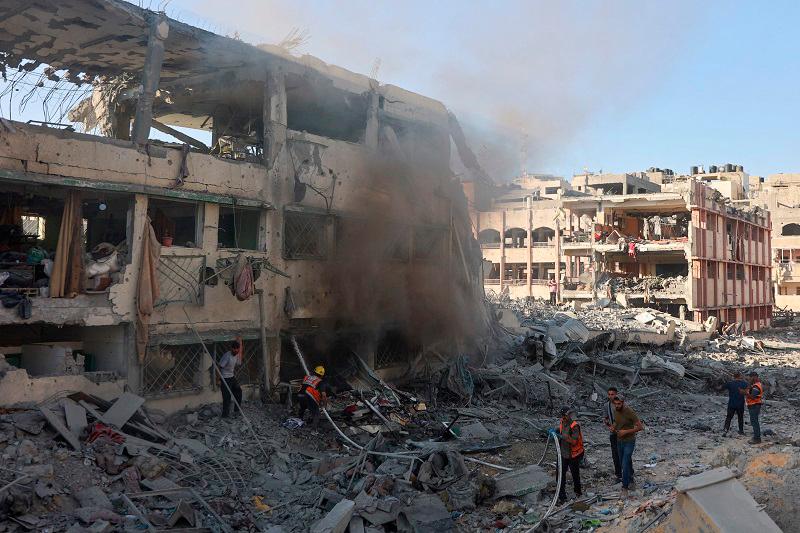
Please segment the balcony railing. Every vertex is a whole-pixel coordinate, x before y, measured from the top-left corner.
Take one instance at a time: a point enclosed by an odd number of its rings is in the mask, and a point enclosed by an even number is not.
[[[500,243],[481,243],[480,245],[482,249],[498,249],[502,246],[501,245]]]

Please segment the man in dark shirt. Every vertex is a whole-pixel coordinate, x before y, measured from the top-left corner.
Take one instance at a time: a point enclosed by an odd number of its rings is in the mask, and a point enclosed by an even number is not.
[[[738,435],[744,435],[743,416],[745,404],[745,400],[741,390],[747,387],[747,383],[743,378],[741,372],[736,371],[733,376],[733,379],[726,384],[726,388],[729,396],[728,400],[727,413],[724,425],[724,430],[723,435],[726,435],[730,429],[732,418],[736,413],[738,424]]]
[[[622,481],[622,476],[621,463],[619,458],[617,434],[614,430],[615,414],[615,409],[612,401],[617,397],[618,390],[616,387],[609,387],[607,392],[608,400],[604,407],[604,422],[609,430],[609,438],[615,475],[618,483]],[[630,474],[633,475],[633,469]]]
[[[632,457],[636,442],[636,433],[643,431],[643,425],[634,410],[625,405],[625,397],[621,394],[617,394],[613,401],[615,420],[613,427],[618,439],[618,451],[620,460],[622,467],[622,485],[621,498],[627,498],[629,486],[632,480],[632,472],[633,468]]]

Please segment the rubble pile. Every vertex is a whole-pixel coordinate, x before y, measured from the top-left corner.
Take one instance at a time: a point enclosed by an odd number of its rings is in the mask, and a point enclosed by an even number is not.
[[[597,282],[597,288],[601,293],[620,294],[629,294],[633,293],[650,294],[657,292],[680,294],[686,291],[687,276],[675,276],[671,277],[661,276],[652,276],[630,277],[619,276],[615,277],[604,276]]]
[[[715,458],[710,452],[721,443],[736,451],[741,442],[725,442],[717,431],[726,401],[710,395],[737,369],[759,368],[769,394],[764,438],[800,446],[800,435],[790,432],[790,407],[800,383],[800,344],[791,330],[776,330],[752,336],[714,336],[710,325],[682,321],[654,309],[625,309],[612,305],[574,310],[530,300],[509,302],[496,312],[495,334],[481,354],[446,359],[432,346],[409,360],[403,379],[389,386],[358,357],[345,364],[319,427],[296,417],[290,383],[281,389],[281,403],[246,402],[236,418],[221,419],[219,404],[188,409],[168,417],[144,407],[144,399],[128,392],[111,401],[80,393],[57,396],[41,405],[24,405],[0,412],[0,531],[166,531],[175,530],[301,532],[537,530],[637,530],[665,522],[681,497],[674,480],[703,473],[716,466],[736,467],[737,461]],[[622,500],[607,456],[608,436],[601,414],[607,386],[623,389],[648,426],[636,451],[637,484],[629,500]],[[555,506],[558,453],[547,431],[558,424],[558,410],[565,404],[575,409],[585,437],[584,495],[563,506]],[[742,479],[775,520],[789,521],[794,485],[786,484],[783,503],[770,503],[759,476]],[[782,464],[800,465],[793,451]]]

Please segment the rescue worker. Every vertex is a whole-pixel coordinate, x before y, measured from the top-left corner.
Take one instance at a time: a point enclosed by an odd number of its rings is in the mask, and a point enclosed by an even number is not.
[[[761,443],[761,435],[759,418],[761,408],[763,401],[764,390],[757,373],[754,371],[749,374],[749,384],[747,388],[740,389],[740,391],[745,397],[745,401],[748,411],[751,425],[753,429],[753,438],[748,442],[751,444],[757,444]]]
[[[327,403],[327,396],[328,386],[324,381],[325,369],[321,364],[315,367],[313,375],[306,375],[303,380],[298,401],[300,405],[299,413],[298,417],[302,420],[307,409],[312,413],[312,426],[315,430],[318,426],[320,411],[320,407],[325,407]]]
[[[564,407],[561,412],[561,419],[558,431],[558,437],[561,441],[562,471],[561,481],[559,487],[559,494],[558,499],[561,504],[566,500],[566,473],[568,469],[571,474],[576,498],[582,496],[582,490],[580,478],[580,465],[584,456],[584,448],[582,434],[580,426],[574,418],[574,411],[567,407]]]

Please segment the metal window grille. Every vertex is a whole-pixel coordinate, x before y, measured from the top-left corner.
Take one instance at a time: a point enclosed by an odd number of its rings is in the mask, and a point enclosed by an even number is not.
[[[385,334],[378,344],[376,349],[375,364],[375,369],[381,369],[396,366],[409,360],[410,350],[403,336],[390,331]]]
[[[149,345],[141,370],[141,395],[146,396],[155,396],[165,394],[196,391],[202,388],[201,364],[204,352],[201,344],[187,344],[183,345]]]
[[[264,371],[261,344],[260,339],[254,340],[243,340],[243,357],[242,364],[237,367],[235,374],[240,384],[259,384],[263,382]],[[228,350],[218,349],[220,355]]]
[[[410,253],[409,232],[409,228],[400,226],[395,233],[389,235],[388,237],[386,249],[386,256],[392,260],[403,261],[408,261]]]
[[[156,305],[165,305],[169,303],[182,302],[203,305],[204,286],[202,282],[205,271],[205,256],[160,256],[158,268],[160,297]]]
[[[295,212],[286,212],[284,219],[284,254],[287,259],[321,259],[326,257],[327,248],[326,243],[326,232],[327,216]]]
[[[45,220],[43,217],[32,215],[22,215],[22,230],[25,235],[37,235],[40,239],[44,239],[45,224]]]
[[[415,228],[414,235],[414,259],[431,260],[438,259],[443,254],[444,230],[437,228],[432,228],[425,227],[421,228]]]

